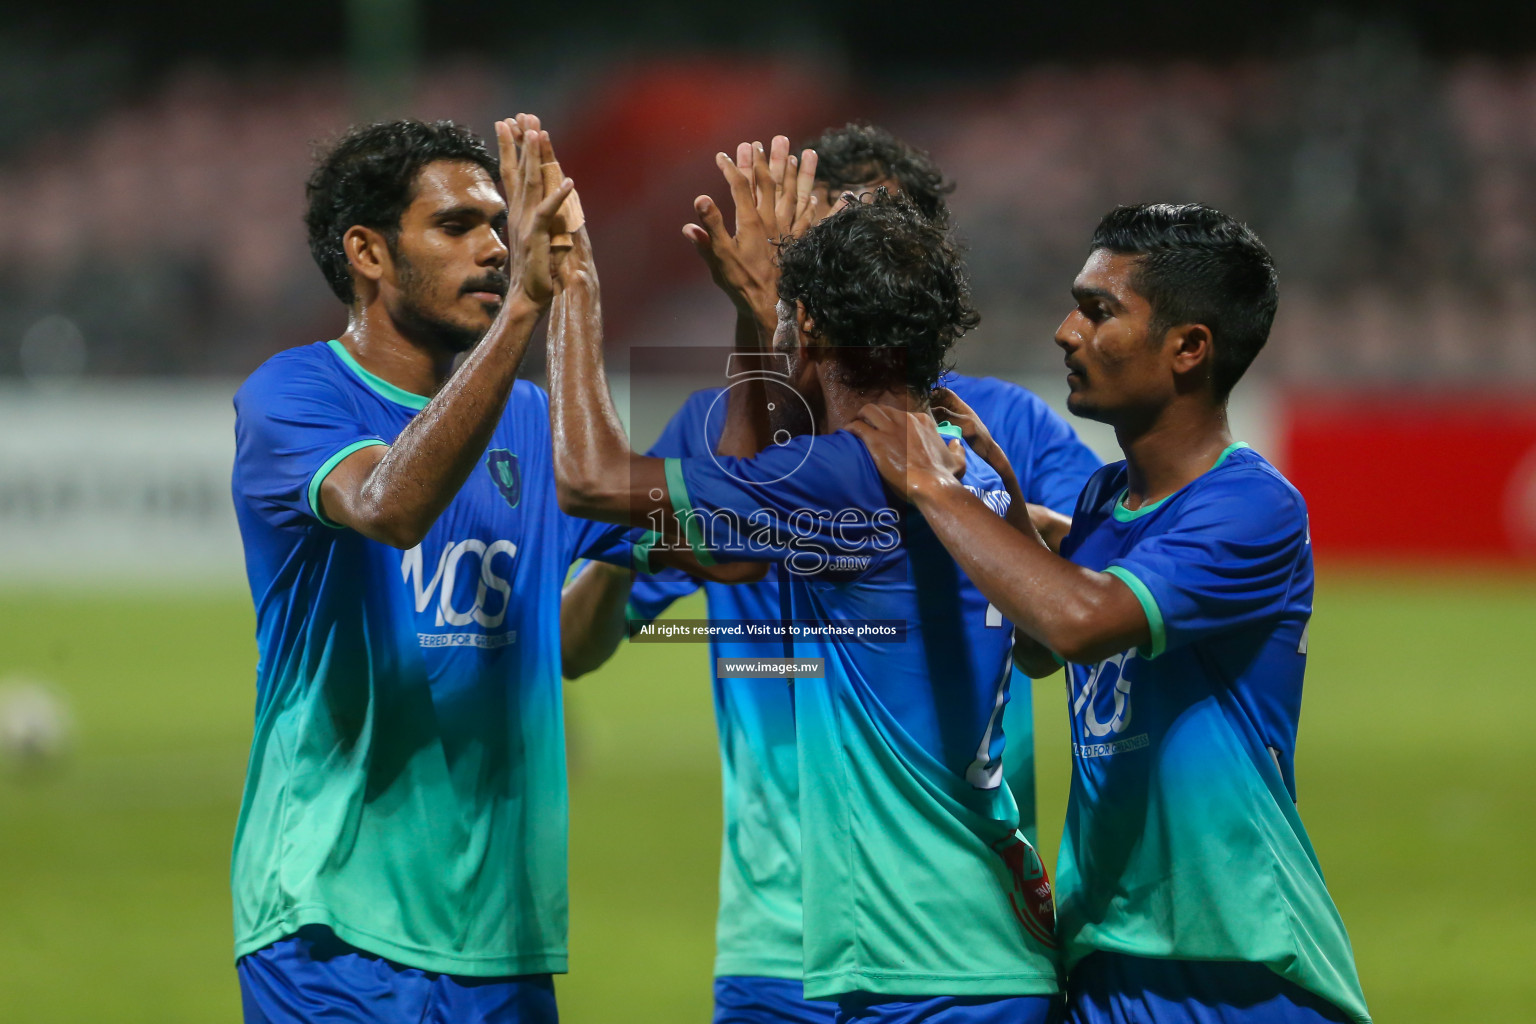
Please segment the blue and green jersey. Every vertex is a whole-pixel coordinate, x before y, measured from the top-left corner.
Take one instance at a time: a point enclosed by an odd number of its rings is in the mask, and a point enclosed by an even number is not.
[[[1149,644],[1090,665],[1068,665],[1074,771],[1058,871],[1059,928],[1067,969],[1096,950],[1156,960],[1256,962],[1332,1003],[1358,1021],[1368,1021],[1349,942],[1295,804],[1294,758],[1313,595],[1313,570],[1306,509],[1299,493],[1259,454],[1235,444],[1201,477],[1159,502],[1131,511],[1124,506],[1128,475],[1124,462],[1102,468],[1084,490],[1062,552],[1083,567],[1116,575],[1130,588],[1144,608],[1152,632]]]
[[[391,442],[427,402],[364,371],[337,341],[285,350],[258,369],[238,391],[233,495],[257,618],[256,726],[231,864],[237,958],[313,924],[325,925],[353,946],[419,969],[481,977],[562,972],[567,966],[567,804],[559,652],[560,587],[574,555],[628,563],[627,531],[569,518],[555,504],[547,396],[530,382],[517,382],[485,455],[419,546],[403,552],[326,521],[316,500],[324,477],[351,451]]]
[[[799,979],[803,973],[800,871],[800,831],[792,691],[784,681],[768,679],[720,679],[713,670],[717,658],[778,657],[784,653],[779,642],[716,638],[708,649],[722,768],[723,825],[714,973]],[[1001,380],[953,374],[944,382],[975,410],[1009,458],[1027,500],[1069,515],[1084,484],[1101,463],[1065,422],[1031,391]],[[1033,721],[1028,678],[1015,671],[1003,717],[1007,745],[1003,758],[1003,774],[1018,806],[1021,831],[1033,842],[1035,827]],[[667,424],[649,454],[676,457],[713,452],[723,428],[725,405],[716,403],[721,387],[694,392]],[[703,583],[710,618],[715,621],[774,620],[782,614],[776,566],[764,583],[745,585]],[[679,572],[637,577],[631,593],[629,618],[646,623],[702,584]]]
[[[792,688],[798,783],[804,992],[810,1000],[854,994],[992,996],[1050,993],[1058,989],[1049,886],[1034,850],[1019,834],[1017,808],[1001,774],[1006,739],[1001,721],[1011,675],[1011,630],[960,570],[921,517],[904,505],[894,507],[866,448],[851,432],[798,436],[748,459],[706,455],[666,460],[669,498],[700,554],[778,562],[782,619],[832,631],[794,637],[777,652],[799,660],[820,659],[823,675],[796,679]],[[1009,500],[995,472],[971,452],[963,483],[1001,515]],[[866,632],[895,623],[893,635]]]

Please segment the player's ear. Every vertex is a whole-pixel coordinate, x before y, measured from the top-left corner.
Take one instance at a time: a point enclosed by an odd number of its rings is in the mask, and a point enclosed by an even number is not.
[[[798,336],[797,344],[803,346],[810,340],[817,336],[815,320],[807,313],[802,300],[796,300],[794,317]]]
[[[1214,342],[1211,330],[1205,324],[1187,324],[1171,328],[1164,342],[1172,357],[1174,373],[1178,379],[1195,387],[1201,387],[1209,380],[1214,368]]]
[[[381,280],[393,264],[386,239],[378,231],[358,225],[354,225],[345,232],[342,240],[343,248],[353,272],[363,279],[374,282]]]

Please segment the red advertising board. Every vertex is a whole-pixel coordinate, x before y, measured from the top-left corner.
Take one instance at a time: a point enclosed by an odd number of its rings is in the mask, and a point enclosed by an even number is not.
[[[1282,405],[1283,467],[1308,502],[1314,547],[1318,557],[1406,558],[1415,560],[1536,563],[1536,397],[1373,395],[1290,396]]]

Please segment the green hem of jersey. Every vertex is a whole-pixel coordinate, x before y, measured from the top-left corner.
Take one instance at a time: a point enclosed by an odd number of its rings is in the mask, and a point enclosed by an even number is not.
[[[1132,592],[1142,607],[1147,618],[1151,637],[1151,651],[1145,655],[1148,660],[1155,659],[1166,650],[1166,630],[1164,621],[1154,596],[1141,580],[1130,571],[1121,566],[1115,565],[1106,568],[1104,572],[1121,580]]]
[[[639,540],[632,545],[631,569],[635,572],[648,575],[654,573],[650,563],[650,554],[655,544],[660,538],[660,534],[654,531],[647,531]],[[626,615],[631,606],[626,604]]]
[[[714,977],[761,977],[796,980],[803,978],[803,959],[798,955],[791,959],[766,960],[748,955],[717,955],[714,964]]]
[[[339,340],[334,339],[327,342],[332,351],[369,387],[381,396],[396,403],[418,411],[424,408],[430,402],[430,398],[409,392],[381,378],[362,367]]]
[[[1056,994],[1062,990],[1056,972],[1012,972],[986,975],[970,973],[936,974],[910,972],[849,970],[820,974],[807,974],[804,978],[804,999],[831,999],[855,992],[899,996],[1019,996]]]
[[[397,943],[352,927],[336,919],[325,906],[316,904],[300,905],[290,909],[284,918],[257,931],[251,937],[236,941],[234,955],[236,960],[294,934],[306,925],[321,925],[329,928],[344,942],[378,956],[424,971],[475,977],[497,977],[527,974],[568,974],[568,953],[564,951],[504,956],[473,957],[448,955]]]
[[[1123,503],[1128,494],[1128,486],[1119,492],[1112,505],[1112,515],[1115,520],[1121,522],[1130,522],[1159,508],[1171,498],[1172,494],[1135,510],[1126,509]],[[1223,450],[1207,472],[1214,471],[1236,450],[1251,447],[1245,442],[1234,442]]]
[[[331,521],[320,512],[319,495],[320,488],[324,480],[335,467],[348,456],[362,448],[388,444],[378,438],[369,438],[353,442],[328,458],[311,478],[307,491],[309,506],[316,519],[326,526],[336,529],[344,528],[341,524]]]
[[[695,556],[702,566],[714,566],[716,562],[704,545],[701,526],[690,499],[679,458],[666,458],[664,462],[664,473],[674,513]]]

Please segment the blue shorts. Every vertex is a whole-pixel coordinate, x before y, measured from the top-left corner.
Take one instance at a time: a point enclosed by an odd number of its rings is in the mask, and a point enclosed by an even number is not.
[[[805,1000],[801,980],[754,976],[722,976],[715,979],[713,1024],[834,1024],[837,1004],[830,1002]]]
[[[964,997],[944,996],[904,1000],[880,995],[859,994],[839,1000],[836,1024],[1058,1024],[1061,1020],[1061,998],[1056,995],[985,997]]]
[[[329,1024],[558,1024],[552,977],[548,974],[489,978],[447,975],[403,966],[344,943],[327,928],[309,925],[295,934],[245,956],[237,962],[245,1024],[310,1024],[321,1020]]]
[[[1241,962],[1165,960],[1099,952],[1086,957],[1069,972],[1067,1024],[1338,1024],[1350,1021],[1339,1008],[1276,974],[1262,964]]]

